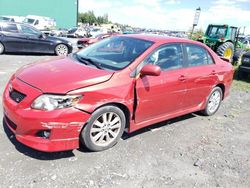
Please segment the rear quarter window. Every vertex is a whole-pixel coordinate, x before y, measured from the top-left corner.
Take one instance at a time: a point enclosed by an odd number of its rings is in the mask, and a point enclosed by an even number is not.
[[[2,31],[6,32],[17,33],[18,33],[18,29],[16,24],[7,24],[2,26]]]

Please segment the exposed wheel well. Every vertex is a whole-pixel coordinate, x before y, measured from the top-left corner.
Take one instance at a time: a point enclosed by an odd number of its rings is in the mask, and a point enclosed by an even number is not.
[[[222,99],[224,99],[225,88],[224,84],[221,83],[221,84],[216,85],[216,87],[220,87],[222,91],[223,97],[222,95]]]

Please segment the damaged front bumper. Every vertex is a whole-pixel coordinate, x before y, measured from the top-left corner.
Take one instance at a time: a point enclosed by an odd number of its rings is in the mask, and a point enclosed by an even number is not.
[[[28,92],[27,96],[19,104],[10,97],[9,87],[9,83],[4,91],[3,98],[4,118],[4,122],[8,127],[15,135],[17,140],[26,145],[32,148],[40,151],[51,152],[70,150],[75,149],[79,147],[79,139],[81,131],[83,127],[89,118],[90,114],[81,111],[72,107],[70,108],[63,109],[51,111],[45,111],[35,110],[29,107],[34,99],[42,93],[40,91],[26,84],[19,80],[13,80],[12,84],[14,89],[22,93]]]

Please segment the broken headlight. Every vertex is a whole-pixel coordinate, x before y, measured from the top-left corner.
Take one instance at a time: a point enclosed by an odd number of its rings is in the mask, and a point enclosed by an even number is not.
[[[81,95],[59,95],[45,94],[36,98],[33,102],[31,106],[34,109],[40,110],[49,111],[57,109],[67,108],[71,107],[75,105],[79,102],[82,97]]]

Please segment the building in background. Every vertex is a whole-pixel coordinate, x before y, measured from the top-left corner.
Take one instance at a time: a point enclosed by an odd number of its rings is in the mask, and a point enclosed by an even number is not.
[[[58,28],[69,28],[77,25],[78,2],[78,0],[0,0],[0,15],[22,16],[33,15],[48,17],[55,19],[57,27]]]

